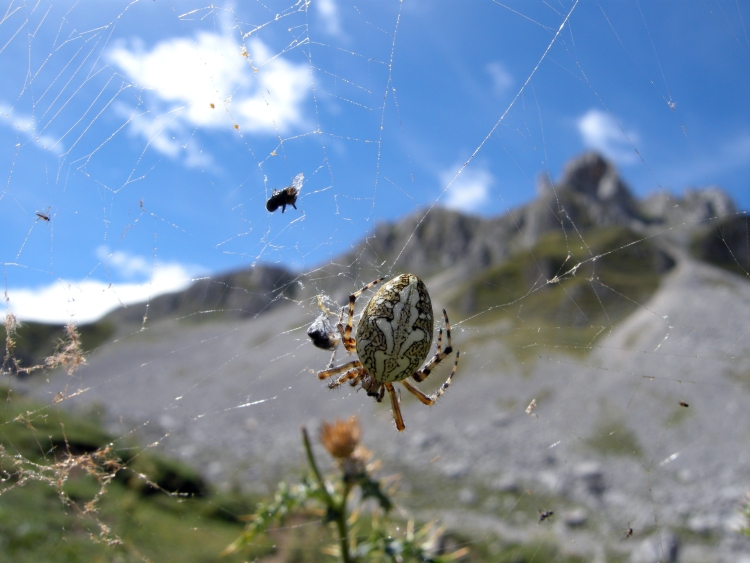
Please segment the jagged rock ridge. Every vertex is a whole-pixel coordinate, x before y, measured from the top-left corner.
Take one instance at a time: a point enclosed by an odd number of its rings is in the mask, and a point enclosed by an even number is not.
[[[696,237],[705,236],[709,221],[736,214],[735,205],[726,193],[715,187],[687,191],[683,199],[661,192],[641,201],[637,200],[619,176],[614,166],[597,153],[589,152],[568,162],[560,181],[551,184],[545,175],[540,176],[537,199],[500,217],[486,219],[436,207],[425,216],[425,210],[420,210],[395,223],[382,223],[376,226],[373,235],[337,263],[342,264],[392,263],[398,257],[397,270],[405,269],[429,276],[446,267],[458,266],[468,275],[502,263],[514,254],[534,247],[542,237],[551,232],[566,232],[574,241],[594,227],[624,227],[643,236],[651,235],[661,232],[672,242],[685,246]],[[683,224],[685,229],[669,229]]]

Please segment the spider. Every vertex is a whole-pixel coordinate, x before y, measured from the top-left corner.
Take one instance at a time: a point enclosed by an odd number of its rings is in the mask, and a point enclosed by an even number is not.
[[[380,282],[383,278],[373,281],[349,296],[348,319],[345,328],[341,318],[337,327],[346,351],[351,353],[356,351],[358,359],[317,373],[320,380],[341,374],[328,385],[331,390],[348,381],[353,386],[360,384],[370,396],[381,402],[387,390],[389,394],[397,431],[403,431],[405,427],[399,405],[399,399],[393,384],[398,381],[424,404],[430,406],[447,390],[456,371],[459,358],[458,350],[450,376],[434,394],[428,396],[408,381],[409,376],[419,383],[427,378],[435,367],[452,352],[450,328],[447,312],[443,309],[448,346],[442,351],[442,328],[439,329],[436,353],[422,368],[418,369],[427,357],[432,343],[434,326],[431,299],[423,282],[415,274],[402,274],[385,283],[373,296],[365,307],[356,329],[356,338],[352,337],[354,309],[355,300],[364,292]]]

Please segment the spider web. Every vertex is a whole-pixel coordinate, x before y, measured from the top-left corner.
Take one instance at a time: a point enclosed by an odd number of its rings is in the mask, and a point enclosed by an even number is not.
[[[749,465],[745,433],[750,362],[746,304],[750,301],[747,207],[747,13],[739,3],[622,5],[577,1],[418,5],[411,2],[257,2],[241,6],[156,2],[9,3],[0,22],[2,187],[0,194],[6,310],[23,322],[74,323],[48,362],[4,363],[9,405],[24,393],[44,404],[4,425],[7,434],[20,419],[32,429],[66,411],[98,414],[117,446],[131,448],[137,457],[152,451],[189,463],[216,488],[267,494],[281,476],[297,475],[302,461],[298,427],[359,414],[367,446],[402,479],[400,505],[418,520],[438,519],[490,560],[512,545],[531,545],[531,559],[737,561],[750,547],[740,532]],[[333,323],[349,295],[372,280],[407,272],[423,277],[437,310],[447,308],[461,359],[452,386],[432,409],[401,395],[407,431],[396,433],[389,408],[347,387],[330,392],[316,377],[331,355],[312,346],[305,331],[327,305]],[[72,464],[48,453],[49,466],[36,466],[11,445],[2,454],[23,467],[8,474],[5,493],[32,479],[54,484],[73,470],[99,468],[89,452]],[[266,201],[301,175],[305,178],[294,207],[267,212]],[[103,516],[90,542],[122,542],[146,560],[142,547],[119,537]],[[446,361],[419,387],[431,393],[447,378],[452,362]],[[339,348],[335,363],[352,360]],[[373,293],[358,299],[358,313]],[[182,497],[163,495],[175,507]]]

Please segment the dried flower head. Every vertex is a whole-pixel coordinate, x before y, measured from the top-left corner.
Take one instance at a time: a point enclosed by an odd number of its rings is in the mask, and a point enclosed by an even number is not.
[[[6,349],[6,357],[9,358],[13,355],[13,351],[15,344],[13,337],[19,326],[19,323],[16,317],[11,313],[7,311],[5,318]]]
[[[337,419],[333,423],[323,422],[320,431],[320,441],[327,451],[335,458],[341,460],[350,458],[354,452],[361,438],[361,431],[357,416],[353,416],[346,420],[341,420]]]
[[[86,359],[81,345],[80,336],[74,323],[70,322],[65,327],[67,338],[59,342],[54,354],[45,360],[45,364],[47,368],[53,369],[63,365],[67,366],[69,375],[76,371],[81,365],[86,363]]]

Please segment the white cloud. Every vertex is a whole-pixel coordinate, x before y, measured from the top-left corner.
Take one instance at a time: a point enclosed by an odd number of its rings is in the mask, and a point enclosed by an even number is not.
[[[148,105],[135,108],[119,105],[116,111],[130,119],[131,132],[145,138],[153,148],[170,157],[177,158],[185,151],[187,165],[210,165],[210,157],[202,152],[192,132],[197,128],[232,131],[235,124],[243,131],[266,135],[287,134],[292,130],[311,126],[304,114],[303,104],[312,90],[307,63],[296,64],[272,51],[262,40],[255,38],[248,41],[247,52],[231,35],[202,32],[192,38],[178,37],[161,41],[149,50],[137,39],[129,43],[119,42],[107,53],[107,59],[137,86],[145,90]]]
[[[33,142],[43,149],[52,151],[55,155],[62,154],[64,147],[51,136],[37,133],[37,125],[35,119],[31,116],[17,112],[9,105],[0,101],[0,124],[12,129]]]
[[[341,35],[341,25],[338,7],[336,4],[336,0],[318,0],[313,4],[317,9],[318,14],[323,21],[326,32],[332,35]]]
[[[8,288],[9,310],[20,320],[62,324],[72,320],[79,324],[94,322],[115,308],[144,301],[162,294],[180,291],[189,286],[194,276],[199,273],[199,268],[190,268],[178,263],[156,264],[152,266],[145,258],[117,251],[106,256],[108,250],[100,248],[98,253],[111,269],[126,277],[148,278],[142,283],[110,283],[98,280],[71,281],[62,279],[41,288]]]
[[[134,255],[121,251],[110,252],[110,249],[106,246],[100,246],[96,252],[97,256],[105,265],[109,269],[114,270],[121,276],[127,278],[142,276],[144,277],[149,275],[151,268],[148,261],[143,256]]]
[[[485,67],[493,82],[493,92],[497,95],[503,94],[505,91],[513,85],[514,81],[513,77],[502,62],[497,61],[489,63]]]
[[[610,159],[621,164],[630,164],[636,162],[638,158],[632,144],[638,143],[638,136],[636,132],[632,131],[623,132],[613,116],[598,109],[591,109],[577,120],[577,128],[582,137],[583,142],[587,147],[597,150]]]
[[[465,212],[477,211],[488,202],[490,190],[494,180],[493,176],[485,169],[466,169],[454,180],[458,167],[452,167],[440,173],[440,180],[442,185],[448,185],[452,180],[453,182],[447,190],[446,195],[445,207]]]

